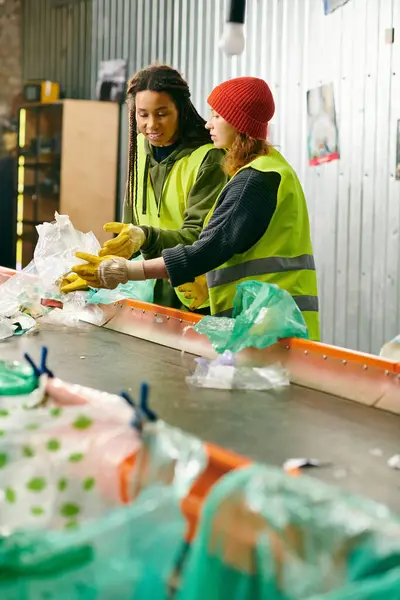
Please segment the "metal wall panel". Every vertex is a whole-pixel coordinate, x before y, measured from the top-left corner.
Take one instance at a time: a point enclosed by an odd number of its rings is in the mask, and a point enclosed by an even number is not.
[[[243,75],[261,76],[269,82],[275,95],[277,111],[270,129],[270,138],[294,166],[304,186],[308,203],[321,297],[323,341],[376,353],[384,341],[400,331],[400,242],[399,183],[395,179],[396,123],[400,115],[400,45],[397,39],[394,45],[385,44],[385,28],[400,29],[400,3],[395,0],[352,0],[330,15],[324,17],[322,0],[248,0],[246,22],[246,49],[241,57],[228,58],[217,48],[227,9],[227,0],[92,0],[92,28],[82,43],[82,27],[77,30],[74,23],[82,23],[82,13],[87,20],[90,9],[81,2],[78,16],[70,17],[72,9],[56,9],[45,15],[49,0],[24,0],[29,21],[25,20],[25,75],[42,76],[44,70],[67,82],[67,89],[88,96],[87,81],[93,98],[99,60],[126,57],[130,74],[155,60],[173,65],[182,71],[190,84],[195,105],[205,117],[208,113],[206,98],[213,86],[227,78]],[[330,81],[334,84],[340,139],[341,160],[318,167],[308,167],[306,90]],[[125,109],[123,117],[121,168],[124,179],[127,154],[127,117]],[[89,42],[91,46],[91,77],[86,77],[89,62],[86,53],[83,66],[77,56],[82,57]],[[75,68],[83,69],[76,84]],[[45,40],[36,34],[45,31]]]
[[[31,79],[48,79],[60,82],[67,97],[78,98],[89,98],[91,93],[91,60],[92,4],[91,0],[76,0],[64,6],[54,7],[52,0],[22,0],[23,50],[22,56],[23,76],[24,80]]]

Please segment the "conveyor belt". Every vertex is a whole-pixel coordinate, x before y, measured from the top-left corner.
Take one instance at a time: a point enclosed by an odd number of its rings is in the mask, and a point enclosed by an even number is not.
[[[108,330],[82,324],[75,329],[42,323],[39,334],[6,340],[0,347],[0,359],[21,359],[23,352],[27,350],[38,357],[43,343],[49,347],[49,365],[61,379],[114,392],[130,388],[134,395],[141,380],[147,380],[151,387],[151,405],[164,420],[204,439],[259,461],[280,465],[288,458],[299,457],[317,458],[331,462],[333,466],[309,470],[310,474],[340,486],[345,489],[371,498],[384,503],[400,514],[400,472],[387,467],[387,459],[400,451],[400,417],[325,394],[293,385],[282,393],[250,392],[231,392],[190,389],[185,382],[186,371],[178,351]],[[377,448],[383,456],[377,456]]]

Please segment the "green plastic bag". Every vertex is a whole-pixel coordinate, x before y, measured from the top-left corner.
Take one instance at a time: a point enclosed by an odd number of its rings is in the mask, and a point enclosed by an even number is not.
[[[22,364],[18,362],[0,361],[0,410],[2,405],[1,398],[3,396],[13,396],[29,394],[37,388],[38,384],[38,379],[35,375],[32,368],[26,364]]]
[[[129,281],[125,284],[120,284],[113,290],[103,289],[93,290],[87,301],[88,304],[110,304],[125,299],[131,299],[151,303],[154,301],[154,288],[156,279],[148,279],[143,281]],[[141,256],[131,260],[135,261],[144,260]]]
[[[188,561],[179,600],[224,600],[228,598],[243,600],[357,600],[398,599],[400,595],[399,578],[400,552],[400,521],[384,507],[364,499],[347,495],[338,489],[306,476],[292,477],[278,469],[255,465],[250,467],[232,472],[215,485],[206,501],[197,536]]]
[[[235,354],[247,347],[264,348],[276,343],[280,339],[291,337],[304,338],[309,339],[308,329],[300,310],[290,294],[276,285],[250,280],[238,285],[234,301],[233,318],[222,317],[205,317],[194,327],[195,331],[201,334],[207,335],[216,351],[222,353],[228,350]]]
[[[180,510],[178,498],[173,489],[159,485],[146,489],[130,507],[119,507],[102,519],[88,522],[78,529],[69,531],[27,531],[13,534],[0,540],[0,596],[2,600],[38,600],[43,598],[58,600],[87,600],[109,598],[115,600],[166,600],[170,575],[173,570],[185,528],[185,523]]]

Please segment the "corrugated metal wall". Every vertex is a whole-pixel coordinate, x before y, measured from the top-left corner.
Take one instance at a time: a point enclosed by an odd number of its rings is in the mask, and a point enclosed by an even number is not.
[[[400,28],[400,2],[393,0],[351,0],[342,9],[324,17],[322,0],[248,0],[246,29],[247,41],[245,53],[239,58],[226,58],[217,46],[223,26],[227,1],[221,0],[93,0],[91,52],[92,62],[90,92],[93,96],[98,64],[101,59],[128,58],[130,74],[154,60],[166,62],[180,69],[189,81],[196,106],[203,115],[207,115],[206,96],[214,85],[227,78],[245,74],[263,77],[271,84],[276,98],[277,112],[271,131],[272,139],[296,169],[304,186],[309,206],[321,296],[323,341],[377,353],[383,341],[400,331],[399,259],[400,249],[399,219],[400,183],[395,181],[396,122],[400,115],[400,44],[397,38],[394,45],[385,45],[385,28]],[[325,82],[334,82],[340,135],[341,161],[317,167],[307,167],[307,144],[306,91]],[[71,24],[53,36],[53,46],[63,35],[65,49],[72,53],[73,33]],[[58,78],[68,77],[78,60],[69,54],[69,69],[64,62]],[[122,141],[122,169],[124,178],[126,160],[127,130],[125,117]],[[31,8],[32,18],[39,19],[32,7],[49,0],[24,0]],[[81,34],[75,32],[75,43],[82,44]],[[50,46],[46,60],[54,62]],[[39,44],[31,41],[32,54]],[[34,55],[28,71],[34,71]]]
[[[92,0],[77,0],[65,6],[55,7],[52,0],[22,0],[23,52],[23,79],[48,79],[60,82],[67,97],[78,98],[89,98],[91,91],[91,64]]]

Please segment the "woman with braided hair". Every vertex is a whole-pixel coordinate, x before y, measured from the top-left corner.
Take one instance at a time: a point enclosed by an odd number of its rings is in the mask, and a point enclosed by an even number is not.
[[[160,257],[164,250],[179,245],[191,245],[197,240],[202,230],[204,220],[227,181],[227,177],[220,165],[224,154],[212,144],[210,134],[205,128],[205,120],[199,115],[191,101],[189,87],[177,70],[165,65],[153,65],[139,71],[128,81],[127,98],[129,110],[129,151],[127,184],[123,210],[123,223],[107,223],[103,229],[118,236],[106,242],[99,253],[100,257],[117,256],[129,259],[140,251],[145,260]],[[155,287],[154,303],[177,308],[189,307],[193,302],[173,288],[167,280],[157,280]],[[69,291],[67,284],[61,291]]]

